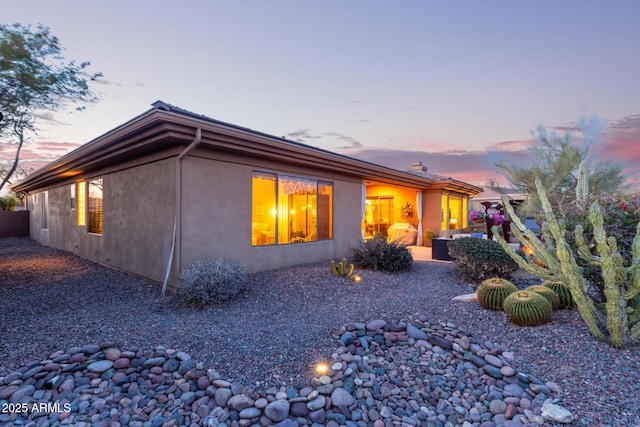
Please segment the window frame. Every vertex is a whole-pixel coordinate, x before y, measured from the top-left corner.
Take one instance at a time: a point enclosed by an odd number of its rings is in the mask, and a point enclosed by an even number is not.
[[[87,213],[86,227],[89,234],[99,235],[103,235],[103,222],[104,218],[103,213],[104,185],[104,181],[102,177],[89,180],[87,180],[87,201],[86,205]],[[91,186],[99,186],[99,193],[100,197],[93,197],[94,202],[93,203],[95,207],[92,210],[92,199],[91,195],[92,191]],[[93,222],[98,218],[97,224]],[[93,211],[96,213],[92,215]],[[99,202],[94,201],[99,200]]]
[[[46,190],[42,192],[41,191],[40,201],[41,207],[40,205],[41,217],[41,229],[44,230],[48,230],[48,191]]]
[[[253,170],[251,175],[252,183],[251,197],[252,247],[275,246],[285,246],[300,243],[311,243],[315,242],[333,240],[333,214],[334,182],[330,180],[287,173],[282,173],[260,170]],[[283,194],[281,185],[286,181],[290,182],[313,183],[314,192],[306,194],[315,196],[315,202],[312,213],[315,217],[313,224],[314,229],[310,232],[308,226],[305,232],[307,236],[299,238],[293,238],[288,234],[284,240],[281,221],[289,222],[289,218],[281,218],[281,211],[284,207],[282,200]],[[274,179],[274,187],[275,193],[269,197],[269,201],[273,200],[275,206],[267,211],[275,215],[273,237],[266,243],[257,243],[262,240],[254,236],[255,216],[259,211],[261,215],[266,211],[264,203],[257,204],[254,198],[254,180],[258,177],[268,177]],[[327,205],[326,221],[328,225],[323,230],[322,237],[318,231],[320,214],[319,209],[319,203],[320,196],[329,197]]]

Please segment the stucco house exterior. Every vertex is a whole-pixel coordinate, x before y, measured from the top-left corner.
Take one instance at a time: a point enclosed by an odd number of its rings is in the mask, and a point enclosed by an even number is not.
[[[200,259],[221,257],[237,259],[252,272],[348,256],[352,248],[376,232],[386,233],[393,224],[410,224],[418,230],[431,229],[445,236],[466,225],[468,197],[480,193],[480,188],[457,180],[428,173],[421,164],[414,165],[410,171],[400,171],[212,119],[157,100],[149,110],[44,167],[13,186],[13,190],[27,195],[31,238],[46,245],[57,247],[106,265],[162,282],[166,280],[172,284],[180,271]],[[421,244],[421,232],[416,243]]]

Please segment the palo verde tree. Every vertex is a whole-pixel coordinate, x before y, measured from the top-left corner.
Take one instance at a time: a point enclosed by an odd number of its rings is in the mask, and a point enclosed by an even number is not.
[[[529,209],[539,211],[543,208],[534,184],[536,178],[540,179],[553,209],[563,216],[567,205],[576,200],[576,188],[579,182],[580,164],[588,164],[590,172],[588,186],[591,195],[606,193],[614,193],[622,187],[625,179],[622,165],[598,158],[595,153],[597,143],[605,127],[602,121],[596,115],[578,122],[577,129],[582,137],[579,141],[569,132],[561,133],[540,127],[531,133],[538,140],[532,148],[533,160],[530,165],[512,165],[500,162],[495,165],[506,177],[513,186],[529,196]]]
[[[87,103],[97,102],[98,98],[91,90],[89,85],[103,74],[89,72],[90,62],[79,63],[65,59],[58,38],[52,35],[49,29],[39,24],[34,32],[30,26],[16,24],[0,24],[0,145],[15,145],[15,155],[12,162],[0,179],[0,192],[17,169],[21,152],[28,133],[37,131],[36,121],[47,111],[58,111],[72,104],[79,110],[84,109]]]

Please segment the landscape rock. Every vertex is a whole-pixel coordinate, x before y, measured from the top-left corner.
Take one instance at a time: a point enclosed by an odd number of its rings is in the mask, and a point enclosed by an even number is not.
[[[193,360],[187,353],[164,347],[146,350],[116,348],[113,344],[91,345],[53,352],[55,357],[31,362],[0,380],[0,401],[42,403],[57,401],[69,404],[72,411],[46,413],[2,414],[0,425],[74,425],[79,426],[102,425],[140,426],[221,425],[244,427],[262,425],[289,427],[304,425],[346,427],[401,425],[413,426],[432,425],[474,427],[540,425],[546,420],[561,423],[573,422],[573,418],[567,410],[544,401],[560,390],[559,385],[516,370],[513,356],[502,346],[473,340],[453,324],[431,324],[422,317],[399,321],[375,320],[347,325],[334,337],[338,347],[328,362],[329,372],[298,388],[273,386],[259,390],[220,378],[216,372]]]
[[[574,422],[571,412],[561,406],[549,403],[545,403],[541,409],[541,414],[543,419],[554,422],[567,424]]]

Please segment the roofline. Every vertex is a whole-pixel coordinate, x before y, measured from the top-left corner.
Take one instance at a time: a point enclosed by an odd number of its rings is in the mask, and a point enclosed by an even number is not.
[[[48,164],[11,187],[15,192],[28,192],[41,187],[52,185],[68,177],[100,169],[131,154],[134,149],[138,152],[153,152],[163,148],[179,145],[189,145],[199,127],[202,131],[202,141],[200,146],[281,160],[285,159],[289,163],[343,173],[363,179],[371,179],[382,183],[406,185],[424,189],[431,188],[441,188],[473,195],[481,194],[481,188],[451,178],[441,179],[426,177],[386,167],[294,141],[217,120],[185,110],[157,100],[152,108]]]

